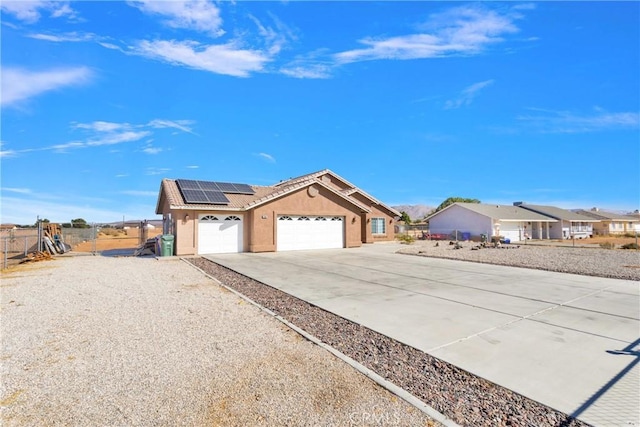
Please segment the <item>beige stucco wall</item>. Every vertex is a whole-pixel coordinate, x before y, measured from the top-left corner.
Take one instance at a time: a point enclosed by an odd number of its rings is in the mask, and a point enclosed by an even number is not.
[[[252,210],[253,220],[250,225],[249,236],[250,241],[248,251],[253,252],[262,252],[275,251],[277,246],[277,215],[307,215],[340,216],[345,217],[345,247],[356,247],[361,246],[360,232],[361,226],[361,210],[325,188],[318,185],[314,185],[296,191],[286,196],[260,206]]]
[[[367,198],[362,195],[355,193],[352,197],[369,208],[372,212],[362,214],[362,218],[361,222],[362,226],[361,230],[362,240],[363,243],[373,243],[377,241],[393,241],[395,238],[395,221],[393,216],[385,210],[381,209]],[[373,235],[371,229],[371,218],[385,218],[385,235],[379,234]]]

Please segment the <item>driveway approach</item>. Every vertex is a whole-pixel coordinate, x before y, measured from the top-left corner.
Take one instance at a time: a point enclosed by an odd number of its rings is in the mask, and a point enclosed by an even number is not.
[[[518,268],[396,254],[398,244],[377,244],[355,249],[209,255],[211,260],[423,351],[500,385],[596,426],[640,425],[640,282],[600,278]]]

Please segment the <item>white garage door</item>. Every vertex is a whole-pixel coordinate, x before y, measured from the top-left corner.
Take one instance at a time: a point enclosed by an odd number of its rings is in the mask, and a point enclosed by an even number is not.
[[[201,215],[199,219],[198,228],[198,254],[224,253],[243,252],[243,223],[242,216],[237,214],[231,215]]]
[[[344,248],[344,217],[336,216],[306,216],[285,215],[278,216],[277,227],[277,251],[313,249]]]
[[[520,227],[519,223],[505,223],[503,222],[500,226],[500,235],[507,239],[513,242],[521,240],[520,231]]]

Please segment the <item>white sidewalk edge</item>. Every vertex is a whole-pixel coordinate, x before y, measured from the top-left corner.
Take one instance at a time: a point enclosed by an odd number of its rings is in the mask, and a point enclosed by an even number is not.
[[[239,292],[231,288],[193,264],[182,258],[180,259],[199,271],[219,285],[273,317],[308,340],[328,351],[341,360],[348,364],[367,377],[424,413],[436,421],[447,427],[462,427],[435,409],[428,405],[412,394],[393,383],[341,352],[298,327],[269,309],[261,305]]]

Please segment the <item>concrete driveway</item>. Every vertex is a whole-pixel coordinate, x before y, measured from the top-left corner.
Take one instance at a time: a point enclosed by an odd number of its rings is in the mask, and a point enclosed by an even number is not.
[[[597,426],[640,426],[640,283],[518,268],[395,254],[401,245],[391,244],[370,245],[355,249],[210,255],[211,260],[423,351],[500,385]]]

